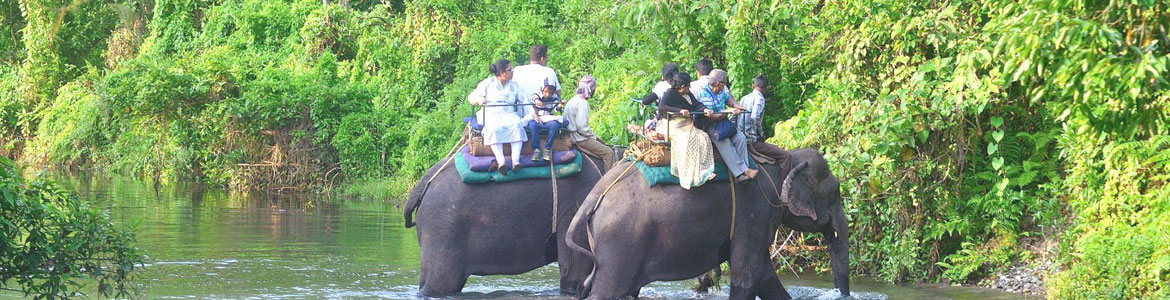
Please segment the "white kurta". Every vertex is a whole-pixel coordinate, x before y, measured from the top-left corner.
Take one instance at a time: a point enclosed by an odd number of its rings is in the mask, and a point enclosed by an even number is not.
[[[670,89],[671,89],[671,84],[665,81],[660,81],[656,83],[652,89],[652,92],[656,94],[657,95],[659,99],[663,98],[666,91]]]
[[[491,105],[526,103],[520,86],[514,81],[510,81],[503,85],[496,77],[490,76],[478,84],[476,88],[468,97],[468,102],[481,97],[486,99],[485,106],[478,112],[477,121],[484,126],[482,131],[484,138],[484,143],[489,145],[496,144],[527,141],[527,136],[524,130],[522,120],[531,113],[531,106],[507,107],[487,107]]]
[[[545,84],[552,85],[559,91],[561,88],[556,72],[551,68],[538,64],[533,63],[531,64],[515,67],[513,71],[513,81],[519,85],[525,99],[531,99],[535,96],[538,96]]]

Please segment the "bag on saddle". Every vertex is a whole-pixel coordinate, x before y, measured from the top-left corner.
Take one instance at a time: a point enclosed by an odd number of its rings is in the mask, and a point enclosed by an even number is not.
[[[640,156],[642,161],[646,164],[653,167],[664,166],[670,165],[670,150],[667,145],[655,143],[649,140],[638,140],[640,141],[631,142],[629,149],[626,151],[630,151],[632,155]]]
[[[720,140],[732,137],[737,133],[737,127],[735,123],[728,118],[725,118],[710,125],[710,133],[713,140]]]

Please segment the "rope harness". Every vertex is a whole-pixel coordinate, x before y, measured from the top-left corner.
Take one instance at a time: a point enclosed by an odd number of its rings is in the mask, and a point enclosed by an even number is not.
[[[559,212],[558,208],[559,200],[558,195],[557,176],[554,164],[550,160],[549,165],[552,188],[553,202],[552,228],[551,232],[554,236],[557,232],[558,216]]]
[[[431,183],[455,158],[452,154],[458,149],[465,145],[466,140],[467,136],[463,135],[453,148],[449,150],[445,157],[448,157],[447,161],[427,180],[425,184],[422,192],[419,197],[420,204],[423,198],[428,190]]]
[[[772,186],[775,193],[777,197],[777,201],[782,201],[780,193],[780,189],[776,185],[772,177],[766,168],[760,167],[760,168],[765,174]],[[765,199],[769,205],[775,208],[780,208],[783,204],[782,202],[778,204],[774,204],[769,200],[765,196]],[[757,160],[757,165],[760,165],[758,161]],[[761,190],[763,189],[761,185]]]
[[[631,162],[628,167],[603,190],[589,215],[590,222],[593,214],[599,207],[605,196],[629,171],[633,169],[637,162],[641,160],[642,150],[634,145],[630,146],[627,156]],[[730,177],[728,181],[731,191],[732,208],[731,225],[729,231],[729,240],[733,237],[735,232],[736,206],[735,179]],[[586,228],[587,238],[591,249],[596,249],[593,235],[589,226],[587,224]]]

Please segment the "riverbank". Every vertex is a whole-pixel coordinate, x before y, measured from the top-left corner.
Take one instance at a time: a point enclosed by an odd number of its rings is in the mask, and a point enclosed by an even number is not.
[[[89,199],[106,210],[114,221],[123,226],[133,224],[140,252],[149,258],[139,271],[134,286],[140,289],[140,298],[378,298],[407,299],[416,297],[419,255],[415,230],[403,227],[400,212],[390,203],[308,195],[247,194],[195,182],[166,182],[158,184],[124,177],[77,173],[54,176],[84,199]],[[538,298],[566,300],[571,298],[557,295],[559,272],[554,264],[521,275],[509,276],[472,276],[464,297],[485,299]],[[870,277],[858,276],[853,280],[856,299],[869,300],[903,299],[1016,300],[1016,295],[985,289],[936,285],[897,285]],[[782,274],[781,278],[792,295],[804,299],[827,299],[833,295],[831,278],[814,274]],[[650,284],[642,294],[652,299],[726,299],[727,286],[708,295],[690,291],[691,280]],[[8,299],[10,295],[0,293],[0,299]]]
[[[196,180],[241,191],[256,190],[296,193],[336,190],[392,201],[455,143],[471,110],[466,97],[488,75],[486,65],[502,58],[524,65],[531,45],[544,44],[550,49],[548,63],[568,89],[585,74],[597,78],[597,94],[590,99],[591,127],[606,143],[621,144],[638,108],[630,100],[650,92],[663,65],[673,61],[692,74],[703,57],[729,73],[731,95],[748,95],[754,77],[763,74],[770,82],[763,119],[770,141],[785,148],[819,149],[840,183],[850,224],[854,271],[892,282],[968,282],[1009,267],[1027,255],[1021,237],[1061,236],[1060,269],[1046,278],[1047,298],[1170,298],[1170,250],[1170,201],[1170,79],[1170,39],[1161,24],[1170,24],[1170,3],[1155,1],[1086,2],[1081,0],[833,1],[807,0],[664,1],[542,0],[513,2],[244,0],[188,1],[15,1],[0,2],[0,154],[34,165],[76,166],[159,181]]]
[[[1039,262],[1035,262],[1030,265],[1028,264],[1013,265],[1001,272],[989,278],[982,281],[978,286],[1014,293],[1036,296],[1043,298],[1046,294],[1046,280],[1050,275],[1060,271],[1059,268],[1049,263]]]

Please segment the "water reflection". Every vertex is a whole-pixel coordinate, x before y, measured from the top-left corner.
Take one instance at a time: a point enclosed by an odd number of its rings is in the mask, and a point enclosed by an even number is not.
[[[154,185],[118,177],[91,177],[84,174],[58,174],[58,178],[76,188],[80,195],[108,207],[114,221],[133,227],[136,232],[141,252],[148,256],[148,263],[139,274],[138,282],[143,298],[159,299],[178,298],[283,299],[324,298],[414,298],[417,291],[418,247],[414,230],[404,228],[400,211],[390,203],[313,197],[242,194],[190,183]],[[460,298],[546,298],[571,299],[557,295],[558,272],[554,264],[519,276],[472,277]],[[924,286],[902,287],[859,278],[854,280],[855,297],[862,299],[1017,299],[1021,296],[980,289],[945,288]],[[817,276],[793,277],[788,273],[782,280],[797,299],[831,299],[838,297],[829,278]],[[643,297],[654,299],[725,299],[727,288],[710,294],[690,292],[691,281],[652,284],[643,290]]]

